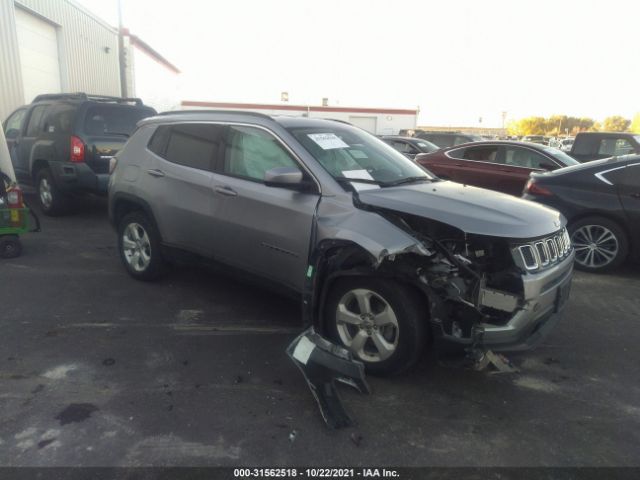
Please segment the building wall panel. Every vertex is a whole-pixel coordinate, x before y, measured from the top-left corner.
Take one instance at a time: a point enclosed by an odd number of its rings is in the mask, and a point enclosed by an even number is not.
[[[25,103],[15,23],[15,8],[21,8],[51,23],[55,24],[58,32],[61,85],[63,91],[68,92],[83,91],[89,93],[107,95],[120,95],[117,31],[112,27],[94,16],[81,6],[71,0],[14,0],[0,0],[0,7],[0,94],[0,118],[5,119],[16,107]]]
[[[15,23],[15,8],[13,2],[4,0],[0,0],[0,87],[0,121],[4,121],[7,117],[15,108],[23,103],[24,95],[21,76],[17,35]]]

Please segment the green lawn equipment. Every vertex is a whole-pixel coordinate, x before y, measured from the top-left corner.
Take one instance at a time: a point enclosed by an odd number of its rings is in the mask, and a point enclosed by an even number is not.
[[[18,186],[12,182],[8,176],[0,171],[0,258],[13,258],[17,257],[21,254],[22,248],[19,235],[32,231],[36,232],[40,231],[40,226],[38,217],[29,209],[24,201],[22,192]],[[35,228],[30,229],[29,216],[33,217],[35,224]]]

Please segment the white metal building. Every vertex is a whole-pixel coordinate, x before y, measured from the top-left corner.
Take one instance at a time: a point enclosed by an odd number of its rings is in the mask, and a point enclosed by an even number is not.
[[[181,108],[190,109],[207,109],[252,111],[272,115],[284,115],[303,116],[332,119],[346,121],[376,135],[391,135],[396,134],[403,129],[415,129],[419,110],[415,109],[398,109],[343,107],[331,106],[311,106],[283,104],[258,104],[188,101],[184,100]]]
[[[125,29],[123,30],[126,58],[127,96],[141,97],[146,104],[152,106],[158,111],[174,110],[180,108],[180,73],[179,69],[140,38]]]
[[[120,92],[117,31],[76,3],[71,0],[0,0],[0,119],[4,120],[16,107],[29,102],[38,94],[81,91],[97,94],[118,96]]]
[[[117,30],[72,0],[0,0],[0,121],[4,120],[17,107],[31,102],[36,95],[45,93],[78,92],[101,95],[121,96]],[[179,108],[180,103],[179,86],[179,70],[139,38],[124,31],[127,90],[128,97],[141,97],[144,102],[160,111]]]

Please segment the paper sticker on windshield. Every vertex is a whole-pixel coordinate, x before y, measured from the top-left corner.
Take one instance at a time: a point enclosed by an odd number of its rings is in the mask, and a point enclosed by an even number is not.
[[[364,169],[359,169],[361,170],[355,170],[341,171],[342,175],[346,178],[353,179],[358,179],[373,180],[373,178],[369,173],[368,171]]]
[[[341,148],[348,148],[348,145],[343,141],[336,135],[332,133],[318,133],[316,134],[308,134],[307,136],[323,149],[326,150]]]
[[[358,191],[377,189],[378,189],[382,188],[378,185],[365,183],[361,183],[356,180],[354,180],[351,184],[357,192]]]

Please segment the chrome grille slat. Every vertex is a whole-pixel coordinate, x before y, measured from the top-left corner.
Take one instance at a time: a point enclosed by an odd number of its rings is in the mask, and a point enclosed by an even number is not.
[[[565,227],[563,230],[547,237],[517,246],[517,250],[526,269],[530,271],[540,270],[557,263],[566,257],[571,252],[571,244],[569,234]]]

